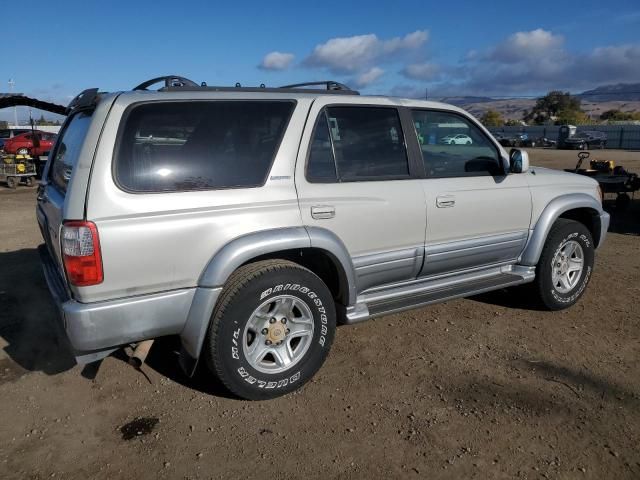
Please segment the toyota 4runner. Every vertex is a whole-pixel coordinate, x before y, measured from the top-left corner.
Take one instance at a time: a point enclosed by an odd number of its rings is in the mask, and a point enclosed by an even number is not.
[[[276,88],[210,87],[173,76],[150,80],[128,92],[108,93],[86,90],[70,103],[67,119],[49,159],[38,194],[37,217],[46,244],[40,248],[47,281],[61,313],[67,335],[80,362],[98,360],[119,347],[167,335],[178,335],[182,346],[180,364],[192,376],[199,359],[233,393],[247,399],[269,399],[299,388],[315,374],[327,357],[338,323],[350,323],[450,299],[527,283],[532,294],[550,310],[573,306],[584,292],[593,271],[595,249],[602,244],[609,224],[597,182],[584,176],[529,166],[526,151],[505,151],[476,119],[455,106],[426,101],[363,96],[334,81]],[[470,139],[465,142],[443,142],[458,134]],[[165,84],[158,91],[147,90],[160,80]]]

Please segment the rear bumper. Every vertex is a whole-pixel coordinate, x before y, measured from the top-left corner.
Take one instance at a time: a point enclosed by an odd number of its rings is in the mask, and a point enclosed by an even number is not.
[[[197,288],[192,288],[122,299],[84,304],[70,298],[46,247],[42,245],[39,250],[47,283],[60,313],[66,334],[78,357],[84,357],[86,353],[112,349],[125,344],[166,335],[180,334],[185,326]]]

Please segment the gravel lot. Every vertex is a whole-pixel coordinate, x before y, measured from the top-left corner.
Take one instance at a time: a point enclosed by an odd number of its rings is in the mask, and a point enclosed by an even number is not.
[[[177,365],[173,339],[156,342],[143,374],[128,366],[124,354],[113,355],[97,366],[75,367],[64,338],[57,333],[56,312],[42,276],[36,249],[41,240],[34,216],[35,190],[23,187],[13,192],[0,186],[0,478],[301,478],[591,478],[640,479],[640,199],[626,213],[615,212],[607,242],[597,255],[594,276],[583,300],[567,311],[553,313],[535,310],[520,292],[503,291],[377,319],[356,326],[340,327],[329,359],[314,380],[297,393],[269,402],[246,402],[228,397],[219,387],[210,383],[204,370],[192,381],[183,376]],[[574,166],[576,152],[532,150],[533,164],[563,168]],[[640,172],[640,152],[601,151],[594,155]]]

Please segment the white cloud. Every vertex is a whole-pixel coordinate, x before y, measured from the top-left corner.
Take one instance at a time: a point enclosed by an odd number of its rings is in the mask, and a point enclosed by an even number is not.
[[[427,63],[420,63],[407,65],[401,72],[404,76],[411,79],[428,81],[436,79],[440,75],[441,69],[439,66],[433,63]]]
[[[564,42],[564,38],[560,35],[556,35],[549,31],[540,29],[523,32],[517,32],[511,35],[504,41],[499,44],[492,50],[488,56],[489,59],[506,63],[519,63],[523,58],[538,59],[552,55],[563,54],[562,49]]]
[[[374,34],[360,35],[348,37],[339,37],[330,39],[326,42],[316,46],[311,54],[303,62],[310,67],[325,68],[336,74],[360,72],[371,68],[377,63],[384,62],[401,53],[418,49],[428,41],[429,35],[427,31],[417,31],[408,34],[403,37],[396,37],[386,40],[381,40]]]
[[[640,76],[640,44],[615,45],[598,47],[588,52],[573,52],[567,49],[563,37],[541,28],[530,31],[516,32],[494,46],[483,51],[472,50],[465,55],[458,64],[436,66],[430,63],[409,64],[401,72],[406,78],[428,82],[430,90],[435,95],[455,96],[460,95],[498,96],[503,95],[542,93],[552,89],[569,90],[575,92],[606,84],[625,83],[637,83]],[[406,85],[401,90],[410,91]],[[419,95],[422,88],[416,88]]]
[[[277,51],[274,51],[267,54],[263,59],[259,67],[264,70],[285,70],[290,66],[294,59],[294,55],[290,53],[285,53]]]
[[[375,82],[385,73],[384,70],[378,67],[372,67],[372,68],[359,75],[354,81],[355,85],[359,88],[363,88],[370,85]]]

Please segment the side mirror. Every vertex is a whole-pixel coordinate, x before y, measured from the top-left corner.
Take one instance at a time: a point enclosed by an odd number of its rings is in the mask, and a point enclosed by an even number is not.
[[[527,152],[519,149],[511,149],[509,156],[510,168],[511,173],[524,173],[528,171],[529,167],[529,158]]]

